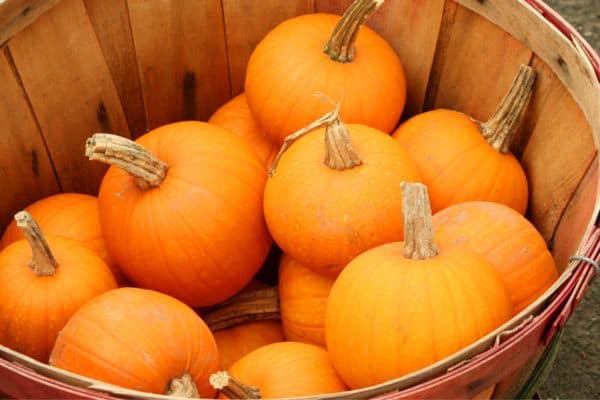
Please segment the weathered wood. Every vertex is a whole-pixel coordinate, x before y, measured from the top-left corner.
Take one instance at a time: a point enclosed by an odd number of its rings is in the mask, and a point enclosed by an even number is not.
[[[230,97],[230,89],[224,31],[222,8],[220,0],[166,0],[160,1],[128,0],[132,32],[136,51],[148,126],[151,129],[170,122],[187,119],[206,119]]]
[[[0,53],[0,82],[2,82],[2,94],[0,98],[0,180],[2,187],[0,194],[0,229],[4,229],[12,218],[13,214],[38,199],[60,191],[44,142],[23,90],[17,77],[11,67],[10,56],[6,50]]]
[[[63,0],[34,23],[12,38],[8,45],[39,123],[63,190],[91,193],[96,193],[106,167],[88,161],[83,157],[85,141],[90,134],[99,131],[130,135],[117,93],[101,50],[81,0]]]
[[[137,63],[129,19],[129,13],[126,0],[84,0],[87,11],[97,36],[105,58],[111,73],[122,104],[132,137],[137,137],[146,132],[146,122],[145,113],[141,90]]]
[[[21,30],[33,22],[43,13],[55,5],[59,0],[5,0],[0,2],[0,45],[4,43]]]

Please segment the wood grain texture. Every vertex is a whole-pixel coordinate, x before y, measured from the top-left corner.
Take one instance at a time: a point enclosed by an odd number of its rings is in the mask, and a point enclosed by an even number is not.
[[[0,193],[0,227],[1,231],[9,223],[14,213],[38,199],[60,191],[44,142],[17,76],[13,72],[9,59],[5,51],[0,53],[0,82],[2,82],[2,94],[0,98],[0,180],[3,189]]]
[[[404,119],[422,111],[427,85],[434,56],[444,8],[445,0],[387,0],[373,16],[367,21],[367,25],[382,35],[398,54],[404,67],[407,81],[407,101],[403,115]],[[351,4],[351,0],[336,1],[332,0],[316,0],[316,11],[338,14],[342,14],[347,6]]]
[[[132,137],[137,137],[146,132],[146,120],[135,51],[132,38],[127,4],[127,0],[84,0],[87,11],[97,36],[105,58],[111,73],[122,104]]]
[[[230,97],[230,89],[224,31],[222,9],[220,0],[174,0],[151,1],[143,0],[128,0],[132,32],[137,56],[148,126],[151,129],[173,121],[194,119],[205,120]]]
[[[15,34],[33,22],[43,13],[58,3],[59,0],[5,0],[0,2],[0,46]]]
[[[85,139],[95,132],[110,132],[129,136],[128,128],[113,81],[83,4],[81,0],[63,0],[27,28],[11,39],[9,48],[39,123],[63,190],[97,194],[98,185],[106,168],[100,163],[89,162],[84,156]]]
[[[277,0],[223,0],[223,7],[230,72],[232,95],[236,95],[244,91],[245,74],[248,60],[254,48],[267,33],[280,23],[295,16],[314,12],[314,0],[288,0],[284,2]]]

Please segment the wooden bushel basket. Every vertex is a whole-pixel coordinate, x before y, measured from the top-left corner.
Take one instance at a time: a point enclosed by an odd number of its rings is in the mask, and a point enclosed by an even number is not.
[[[388,0],[367,24],[382,34],[400,55],[406,69],[409,95],[403,119],[421,111],[441,107],[459,110],[484,121],[504,94],[520,64],[530,64],[538,73],[538,82],[523,127],[512,147],[527,172],[531,190],[528,216],[547,241],[561,273],[559,280],[537,301],[499,329],[465,349],[425,369],[381,385],[343,394],[347,398],[474,398],[492,391],[495,398],[528,397],[550,361],[562,328],[594,278],[600,247],[597,149],[600,144],[600,59],[569,25],[539,0]],[[243,90],[246,63],[255,44],[276,24],[295,15],[317,11],[341,13],[351,0],[0,0],[0,185],[0,226],[5,226],[15,212],[37,199],[61,191],[96,192],[105,169],[98,163],[87,162],[83,154],[85,139],[94,132],[111,132],[134,138],[157,125],[184,119],[205,119],[220,105]],[[44,365],[0,345],[0,393],[17,398],[167,398],[111,386]]]

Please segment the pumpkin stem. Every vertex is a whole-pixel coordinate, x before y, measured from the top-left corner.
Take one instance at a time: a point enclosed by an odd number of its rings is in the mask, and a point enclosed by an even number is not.
[[[536,77],[536,72],[529,66],[521,65],[518,73],[514,79],[508,92],[502,101],[499,107],[494,114],[487,122],[481,123],[482,134],[489,144],[497,150],[503,153],[509,152],[511,143],[518,128],[522,120],[530,98],[534,89]]]
[[[91,160],[96,160],[121,168],[137,178],[136,183],[139,188],[143,190],[160,186],[166,175],[168,167],[166,163],[156,157],[144,148],[132,140],[116,135],[110,134],[96,133],[86,141],[86,156]]]
[[[347,9],[334,29],[330,37],[323,50],[332,60],[343,63],[354,61],[355,51],[355,42],[360,27],[368,18],[373,13],[383,4],[384,0],[355,0]]]
[[[209,376],[209,381],[213,388],[219,391],[230,399],[260,399],[261,397],[259,388],[257,387],[246,385],[242,383],[226,371],[220,371]]]
[[[438,254],[438,250],[434,240],[432,225],[432,215],[427,188],[423,183],[416,183],[402,182],[402,203],[404,231],[404,242],[403,253],[404,257],[414,259],[428,259],[434,257]]]
[[[29,264],[30,268],[39,276],[52,276],[55,272],[58,264],[47,243],[39,226],[28,211],[19,211],[14,217],[17,226],[25,237],[29,244],[32,250],[32,259]]]
[[[325,164],[332,169],[341,170],[351,169],[362,164],[362,160],[360,159],[352,145],[348,129],[342,122],[338,114],[336,118],[327,125],[325,136],[326,151]]]
[[[188,398],[199,398],[199,393],[196,385],[192,377],[188,373],[184,373],[181,377],[171,379],[167,388],[166,393],[167,395]]]
[[[260,320],[275,319],[279,319],[280,315],[279,296],[277,287],[272,287],[250,291],[245,291],[218,305],[203,314],[203,320],[213,332],[248,322]]]

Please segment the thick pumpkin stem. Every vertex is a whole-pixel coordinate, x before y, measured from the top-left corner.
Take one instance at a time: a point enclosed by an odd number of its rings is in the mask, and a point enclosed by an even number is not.
[[[404,232],[404,242],[403,253],[404,257],[414,259],[426,259],[434,257],[438,254],[438,250],[435,244],[432,226],[432,215],[427,188],[424,184],[403,182],[402,184],[402,200]]]
[[[362,162],[352,145],[348,129],[342,122],[338,114],[337,118],[327,125],[325,136],[326,151],[325,164],[332,169],[341,170],[351,169],[362,164]]]
[[[171,379],[165,394],[173,396],[188,398],[199,398],[199,393],[196,385],[192,377],[188,373],[184,373],[181,377]]]
[[[246,385],[242,383],[226,371],[221,371],[210,375],[209,381],[213,388],[219,391],[230,399],[260,399],[261,397],[259,388],[252,386]]]
[[[354,61],[355,51],[355,42],[360,27],[368,18],[372,14],[383,4],[384,0],[355,0],[347,9],[335,28],[329,40],[324,47],[324,51],[332,60],[343,63]]]
[[[52,276],[55,272],[58,264],[47,243],[40,228],[31,215],[26,211],[20,211],[14,216],[17,226],[25,237],[32,249],[32,259],[29,265],[36,275],[41,276]]]
[[[248,322],[261,320],[276,319],[280,319],[280,310],[278,290],[276,286],[252,291],[245,291],[220,304],[203,314],[203,320],[213,332]]]
[[[87,140],[86,145],[86,156],[91,160],[97,160],[117,167],[123,169],[137,178],[136,183],[139,188],[145,190],[154,187],[159,187],[166,175],[168,168],[167,164],[161,160],[157,158],[143,147],[131,140],[117,135],[97,133]]]
[[[490,144],[497,150],[503,153],[509,152],[511,143],[524,115],[535,85],[536,73],[531,67],[522,64],[508,92],[502,101],[499,107],[494,114],[487,122],[481,123],[482,134]]]

